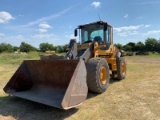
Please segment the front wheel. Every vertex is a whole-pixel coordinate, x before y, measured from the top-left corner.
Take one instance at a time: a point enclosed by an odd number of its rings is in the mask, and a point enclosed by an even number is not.
[[[89,91],[97,93],[101,93],[105,92],[109,84],[109,67],[107,61],[103,58],[92,58],[86,63],[87,73],[87,83]]]

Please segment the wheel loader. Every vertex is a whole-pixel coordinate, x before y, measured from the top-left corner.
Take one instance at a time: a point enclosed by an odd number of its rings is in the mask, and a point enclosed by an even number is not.
[[[110,76],[114,79],[118,79],[120,80],[126,78],[126,62],[121,51],[116,48],[113,44],[113,27],[106,22],[102,21],[98,21],[88,24],[80,25],[74,30],[74,35],[79,37],[79,42],[77,43],[75,39],[70,40],[68,51],[64,57],[59,57],[55,56],[44,58],[40,60],[24,60],[23,62],[9,81],[4,88],[4,91],[8,94],[40,103],[50,106],[56,107],[62,109],[69,109],[78,105],[79,105],[86,100],[88,92],[89,91],[99,94],[105,92],[109,84]]]

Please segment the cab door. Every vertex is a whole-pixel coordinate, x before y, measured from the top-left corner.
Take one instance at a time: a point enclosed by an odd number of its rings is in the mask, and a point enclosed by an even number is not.
[[[112,27],[108,25],[107,28],[107,30],[103,33],[105,33],[104,36],[106,45],[106,49],[107,51],[112,43]]]

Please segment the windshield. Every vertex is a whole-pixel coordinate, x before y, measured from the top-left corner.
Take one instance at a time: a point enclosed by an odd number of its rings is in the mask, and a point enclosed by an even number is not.
[[[104,32],[103,34],[104,30],[104,25],[94,24],[90,25],[84,26],[81,28],[81,36],[82,44],[85,43],[95,41],[102,40],[100,41],[104,40]]]

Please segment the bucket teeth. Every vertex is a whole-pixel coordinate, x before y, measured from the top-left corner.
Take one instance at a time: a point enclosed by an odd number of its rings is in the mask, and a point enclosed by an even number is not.
[[[85,63],[81,60],[27,60],[29,61],[24,61],[12,77],[4,88],[4,91],[9,94],[15,96],[33,101],[51,106],[63,109],[68,109],[78,105],[84,101],[86,101],[85,100],[87,96],[88,90],[86,82],[86,70]]]

